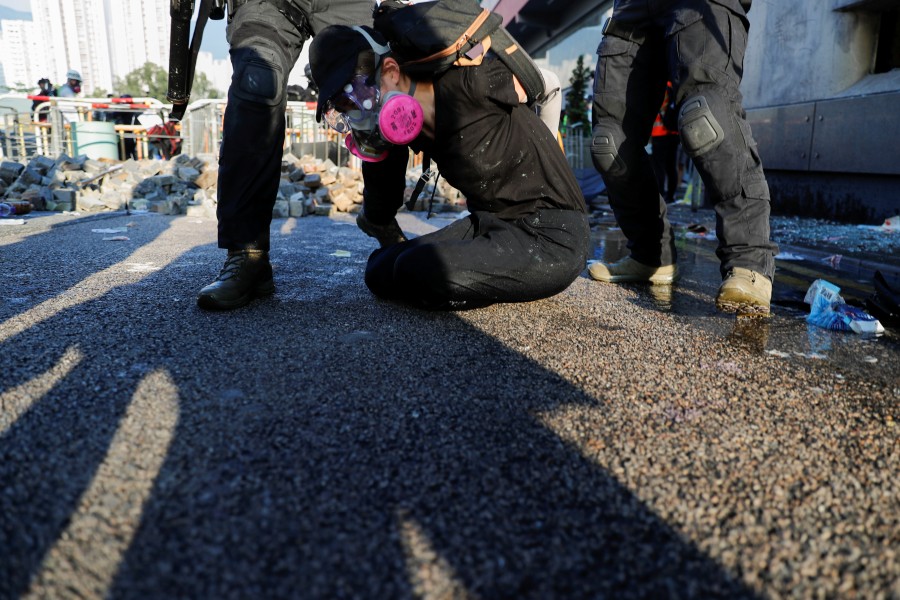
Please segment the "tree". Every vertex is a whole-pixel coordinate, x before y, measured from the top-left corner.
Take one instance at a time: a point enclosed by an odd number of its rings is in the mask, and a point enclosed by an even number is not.
[[[576,65],[569,80],[571,86],[565,97],[567,125],[570,129],[580,123],[585,130],[589,130],[591,125],[588,116],[588,86],[593,76],[591,70],[584,65],[584,56],[579,55]]]
[[[204,73],[195,73],[191,97],[198,99],[210,98],[209,99],[224,97],[223,96],[222,92],[214,88]]]
[[[136,97],[152,97],[164,102],[166,98],[168,87],[168,72],[162,67],[148,61],[141,67],[130,72],[122,79],[116,77],[115,86],[119,94],[126,93]],[[191,98],[219,98],[222,94],[218,90],[214,89],[205,74],[199,73],[195,75],[191,94]]]
[[[12,92],[19,93],[27,94],[33,92],[37,86],[30,86],[20,81],[18,81],[9,86],[8,85],[6,89]]]

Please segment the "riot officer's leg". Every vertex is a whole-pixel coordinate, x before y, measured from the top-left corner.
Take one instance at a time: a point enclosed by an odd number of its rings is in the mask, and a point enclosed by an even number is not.
[[[228,250],[227,259],[216,280],[202,289],[198,295],[198,305],[205,309],[227,310],[246,305],[254,298],[275,292],[271,266],[268,258],[270,225],[280,179],[280,170],[285,131],[285,116],[287,79],[305,40],[305,28],[298,28],[271,4],[263,0],[249,0],[236,7],[228,25],[228,36],[233,72],[223,126],[224,131],[219,160],[218,195],[217,211],[220,247]]]
[[[267,252],[271,215],[278,189],[285,130],[286,87],[289,74],[302,48],[307,33],[297,29],[271,4],[263,0],[250,0],[237,8],[228,27],[228,34],[233,73],[224,120],[224,133],[219,162],[218,196],[219,246],[229,250],[253,243]]]
[[[661,36],[644,35],[627,25],[620,24],[608,28],[598,50],[599,55],[594,85],[592,159],[607,187],[609,199],[617,221],[627,238],[632,258],[646,266],[674,265],[676,258],[672,232],[648,154],[645,150],[655,116],[662,102],[666,81],[664,52]]]
[[[674,62],[673,80],[676,87],[679,106],[679,129],[684,150],[690,156],[704,180],[717,214],[718,255],[723,276],[735,268],[745,268],[764,275],[771,281],[774,275],[774,258],[777,248],[769,239],[770,196],[757,148],[744,114],[739,87],[747,38],[748,23],[744,14],[738,14],[712,2],[695,2],[704,11],[702,17],[678,32],[668,40],[668,51]]]

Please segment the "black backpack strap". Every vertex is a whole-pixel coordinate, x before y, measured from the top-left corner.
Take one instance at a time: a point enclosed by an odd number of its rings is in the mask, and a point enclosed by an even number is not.
[[[415,204],[427,184],[436,173],[431,168],[431,157],[427,154],[423,155],[422,174],[416,184],[410,198],[405,204],[408,210],[414,210]]]
[[[528,105],[530,105],[537,101],[542,100],[545,93],[545,81],[537,65],[527,53],[504,28],[500,27],[491,34],[492,40],[491,48],[497,56],[518,79],[526,93]]]

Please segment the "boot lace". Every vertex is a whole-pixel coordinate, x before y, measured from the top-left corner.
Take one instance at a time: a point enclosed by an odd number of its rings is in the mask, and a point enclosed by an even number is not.
[[[246,252],[239,252],[241,253],[230,254],[226,260],[217,278],[217,281],[225,281],[235,277],[241,269],[248,256]]]

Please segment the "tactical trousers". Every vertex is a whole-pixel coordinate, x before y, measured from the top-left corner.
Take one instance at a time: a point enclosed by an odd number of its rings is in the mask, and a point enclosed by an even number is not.
[[[679,114],[679,130],[683,146],[701,174],[717,214],[718,255],[723,276],[734,267],[744,267],[773,278],[776,247],[769,239],[770,197],[761,162],[744,112],[740,87],[749,22],[738,0],[616,0],[611,20],[601,41],[594,87],[592,158],[607,185],[611,207],[629,242],[632,257],[646,265],[672,265],[676,260],[672,228],[645,148],[669,79],[673,83]]]
[[[374,251],[368,261],[365,278],[367,286],[377,296],[432,310],[468,309],[500,302],[524,302],[552,296],[566,289],[583,270],[589,251],[589,229],[586,214],[575,210],[544,209],[511,221],[504,220],[489,212],[477,211],[435,232]]]
[[[235,249],[251,246],[269,250],[269,228],[279,186],[285,134],[286,89],[289,75],[309,36],[331,24],[371,24],[372,8],[370,0],[248,0],[242,3],[234,3],[227,30],[233,72],[223,124],[223,138],[219,159],[218,192],[218,244],[220,248]]]

